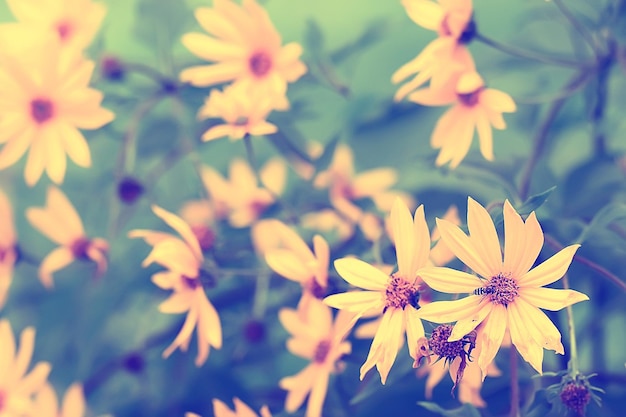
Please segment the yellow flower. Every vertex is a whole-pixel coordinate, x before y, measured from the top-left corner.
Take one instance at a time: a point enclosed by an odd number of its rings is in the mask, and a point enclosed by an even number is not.
[[[270,159],[260,170],[259,176],[263,186],[259,186],[253,170],[245,160],[238,158],[234,158],[229,167],[229,178],[225,179],[220,173],[209,167],[203,168],[203,179],[212,202],[216,208],[219,218],[227,216],[231,225],[236,228],[247,227],[260,218],[264,211],[275,202],[275,197],[282,194],[286,180],[286,166],[283,160],[279,158]]]
[[[9,321],[3,318],[0,323],[0,417],[19,417],[33,413],[33,395],[41,389],[45,383],[51,368],[50,364],[46,362],[38,362],[31,372],[26,373],[29,364],[34,350],[35,330],[31,326],[21,332],[19,350],[16,351],[15,339]]]
[[[0,309],[4,306],[12,280],[14,266],[17,259],[16,240],[16,236],[13,213],[8,197],[0,189]]]
[[[343,216],[348,219],[354,224],[360,224],[364,215],[364,211],[355,204],[356,199],[371,198],[378,209],[385,212],[390,210],[394,200],[398,197],[402,198],[408,205],[412,205],[412,199],[409,195],[388,189],[397,182],[397,171],[392,168],[377,168],[355,174],[354,159],[352,151],[348,145],[338,144],[332,160],[328,168],[317,175],[314,181],[314,186],[321,189],[328,188],[330,201],[334,208]],[[366,224],[365,229],[371,228],[371,224]]]
[[[541,288],[560,279],[567,270],[579,245],[575,244],[565,248],[535,268],[531,269],[543,246],[543,233],[533,211],[524,222],[507,200],[503,210],[505,238],[503,259],[495,226],[488,212],[472,198],[468,198],[468,213],[467,222],[470,235],[466,235],[456,226],[444,220],[438,220],[437,224],[446,245],[469,267],[481,277],[447,268],[435,267],[426,268],[420,271],[421,278],[433,289],[447,293],[471,293],[461,300],[433,302],[420,309],[420,318],[440,323],[457,322],[448,340],[459,340],[483,322],[485,326],[476,343],[482,347],[477,363],[485,375],[501,344],[506,330],[510,332],[512,342],[525,360],[541,374],[544,348],[564,354],[560,332],[540,309],[559,310],[569,305],[588,299],[586,295],[573,290]]]
[[[0,152],[0,170],[15,164],[30,147],[25,169],[25,182],[31,186],[37,182],[45,169],[51,180],[58,184],[62,183],[66,169],[66,154],[79,166],[88,168],[91,164],[90,152],[86,141],[79,129],[97,129],[114,119],[113,114],[100,106],[103,96],[101,92],[87,87],[94,68],[94,63],[84,59],[73,49],[62,49],[59,41],[43,43],[36,51],[30,51],[19,56],[1,56],[0,61],[0,143],[6,143]]]
[[[390,276],[379,269],[358,259],[345,258],[336,260],[334,264],[339,275],[352,285],[366,290],[331,295],[324,300],[329,306],[354,312],[359,316],[374,312],[382,312],[383,318],[373,341],[366,361],[361,368],[361,380],[375,364],[380,374],[383,385],[399,351],[402,335],[406,332],[409,353],[415,360],[415,352],[413,347],[417,345],[418,339],[424,336],[424,330],[418,314],[419,290],[422,283],[419,277],[421,269],[427,264],[430,248],[430,237],[424,214],[423,206],[418,207],[413,216],[401,200],[396,198],[390,216],[395,240],[398,271]]]
[[[258,417],[258,415],[247,405],[238,398],[233,398],[234,410],[230,410],[226,404],[217,399],[213,399],[213,408],[215,417]],[[260,416],[263,417],[273,417],[272,416],[267,406],[263,406],[260,411]],[[187,413],[184,417],[201,417],[192,413],[191,413]]]
[[[306,67],[299,59],[303,49],[296,43],[291,43],[281,46],[281,37],[272,24],[266,11],[253,0],[243,0],[241,7],[229,0],[214,0],[214,8],[198,8],[195,13],[196,18],[200,24],[211,36],[199,33],[188,33],[183,36],[182,42],[192,53],[213,64],[193,67],[183,70],[180,75],[181,81],[204,87],[232,81],[243,85],[247,90],[260,89],[262,95],[283,97],[287,89],[287,83],[297,81],[306,71]]]
[[[439,0],[436,2],[429,0],[403,0],[402,3],[409,17],[417,24],[429,30],[436,31],[440,37],[451,37],[455,39],[461,39],[468,29],[471,24],[473,9],[472,4],[472,0]]]
[[[36,32],[45,31],[45,36],[56,35],[63,45],[81,50],[89,46],[97,33],[106,14],[106,8],[103,4],[87,0],[7,0],[7,4],[15,17],[26,30],[33,36],[41,36]],[[21,43],[25,39],[19,39]]]
[[[478,73],[472,71],[461,74],[453,88],[444,88],[437,90],[431,88],[418,90],[409,95],[409,100],[423,105],[434,106],[453,104],[451,108],[440,117],[431,136],[431,145],[436,149],[441,149],[436,161],[436,165],[440,166],[449,162],[451,168],[457,167],[467,154],[471,145],[475,129],[478,133],[481,154],[488,160],[493,160],[493,150],[492,127],[501,130],[507,128],[501,113],[516,111],[516,105],[510,96],[502,91],[486,88],[483,80]]]
[[[248,135],[257,136],[269,135],[277,132],[277,127],[273,124],[265,121],[269,114],[275,107],[276,100],[259,90],[247,90],[244,85],[236,84],[225,87],[223,92],[216,89],[212,90],[198,114],[198,118],[202,119],[211,118],[222,118],[225,122],[215,125],[205,132],[202,137],[202,141],[208,141],[228,136],[232,140],[241,139]]]
[[[296,411],[309,395],[305,417],[321,417],[323,405],[327,391],[330,373],[336,371],[337,367],[336,363],[342,355],[350,353],[351,345],[344,338],[354,322],[354,315],[344,311],[339,312],[334,322],[331,309],[318,300],[312,299],[304,316],[298,311],[286,308],[279,310],[279,318],[283,326],[292,336],[287,342],[287,348],[292,354],[311,360],[310,364],[296,375],[281,379],[279,383],[280,387],[288,391],[285,406],[286,411],[291,413]]]
[[[53,388],[49,384],[45,384],[36,396],[35,405],[35,411],[34,415],[38,417],[85,417],[86,405],[82,385],[74,382],[67,390],[63,399],[62,405],[59,410],[59,406],[57,396]]]
[[[53,273],[67,266],[76,260],[91,260],[95,262],[97,267],[95,277],[101,277],[107,269],[107,255],[109,248],[108,242],[101,238],[88,238],[84,230],[82,222],[74,207],[61,190],[51,185],[47,191],[46,206],[42,208],[27,208],[26,216],[31,225],[54,242],[60,245],[43,259],[39,268],[39,277],[44,286],[50,289],[53,285]]]
[[[331,209],[323,209],[318,211],[307,213],[301,216],[300,220],[301,224],[304,228],[313,229],[325,233],[333,234],[340,241],[344,241],[350,238],[354,233],[354,224],[340,214],[335,210]]]
[[[280,237],[283,245],[268,250],[264,253],[265,259],[270,268],[278,274],[290,280],[295,281],[301,284],[303,291],[299,309],[306,309],[311,300],[315,298],[319,299],[325,296],[328,283],[329,258],[330,252],[328,244],[322,236],[316,234],[313,238],[313,253],[299,235],[282,222],[275,220],[270,233]]]
[[[222,346],[222,334],[220,320],[217,312],[208,299],[204,291],[201,279],[208,278],[202,268],[204,259],[199,243],[191,229],[181,218],[157,206],[152,206],[153,212],[178,233],[180,237],[168,233],[148,230],[134,230],[129,232],[129,238],[143,238],[153,249],[143,262],[141,266],[146,267],[153,263],[157,263],[167,269],[152,276],[153,283],[163,289],[173,291],[172,295],[159,306],[160,312],[168,314],[187,313],[185,321],[181,330],[173,342],[163,353],[163,357],[167,358],[176,348],[187,351],[194,328],[196,328],[198,339],[198,354],[195,361],[196,366],[200,366],[206,362],[211,346],[218,349]]]

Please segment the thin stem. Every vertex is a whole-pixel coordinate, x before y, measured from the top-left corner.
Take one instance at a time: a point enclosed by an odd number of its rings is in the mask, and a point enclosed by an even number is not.
[[[257,181],[257,185],[262,185],[258,169],[257,160],[254,151],[250,135],[246,133],[243,139],[245,148],[248,161],[255,175]]]
[[[270,275],[269,271],[263,271],[257,274],[257,278],[255,282],[255,290],[253,303],[252,310],[252,316],[257,319],[259,319],[263,317],[266,311],[269,291],[270,279]]]
[[[596,44],[591,34],[583,24],[573,15],[569,9],[567,9],[561,0],[553,0],[553,2],[564,16],[574,28],[581,36],[583,40],[587,43],[591,50],[593,54],[597,57]]]
[[[621,290],[626,292],[626,284],[617,276],[609,271],[605,268],[586,258],[582,256],[577,254],[573,260],[588,267],[620,288]],[[561,243],[549,235],[544,235],[545,241],[548,245],[552,246],[554,249],[559,250],[563,249],[564,247]]]
[[[596,80],[595,99],[591,113],[592,131],[594,151],[596,156],[602,156],[606,155],[606,140],[604,120],[606,105],[608,101],[608,94],[610,90],[608,86],[611,71],[616,60],[615,57],[617,48],[614,41],[608,41],[609,52],[605,55],[598,57],[598,68]]]
[[[522,178],[520,183],[519,192],[521,200],[525,201],[528,197],[532,175],[539,160],[547,144],[550,129],[564,105],[568,97],[564,97],[554,101],[551,105],[543,122],[537,132],[534,139],[532,152],[523,171]],[[590,75],[587,71],[581,71],[569,80],[564,89],[576,89],[588,79]]]
[[[520,395],[519,391],[518,370],[518,357],[516,348],[512,345],[509,352],[510,358],[510,378],[511,384],[511,406],[509,414],[509,417],[520,417]]]
[[[575,330],[575,326],[572,307],[569,304],[566,308],[566,310],[568,321],[568,326],[570,342],[570,356],[569,369],[572,376],[575,377],[579,374],[578,361],[577,348]],[[564,289],[570,289],[568,276],[566,273],[562,279],[562,284]]]
[[[560,66],[570,68],[579,68],[587,66],[586,64],[573,60],[552,57],[501,43],[480,33],[476,33],[474,39],[502,52],[519,58],[532,60],[538,62],[550,65]]]

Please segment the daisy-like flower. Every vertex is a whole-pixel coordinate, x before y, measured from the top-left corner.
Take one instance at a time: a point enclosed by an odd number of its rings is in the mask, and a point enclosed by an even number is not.
[[[107,241],[101,238],[88,238],[83,227],[82,221],[71,203],[61,190],[51,185],[47,191],[46,206],[42,208],[27,208],[26,216],[31,225],[54,242],[60,245],[43,259],[39,268],[39,277],[44,286],[48,288],[53,288],[53,273],[67,266],[76,260],[90,260],[96,263],[96,277],[102,276],[107,268],[107,255],[109,248]]]
[[[46,36],[52,34],[56,35],[63,45],[81,50],[89,46],[100,28],[106,14],[106,7],[101,3],[90,0],[7,0],[7,4],[15,17],[24,28],[26,36],[41,36],[38,32],[44,31]]]
[[[431,88],[436,90],[445,86],[457,73],[474,70],[475,66],[471,55],[465,46],[470,41],[474,34],[475,27],[472,17],[472,0],[441,1],[437,4],[429,0],[404,0],[403,4],[409,16],[414,22],[423,27],[438,32],[439,38],[433,41],[415,58],[398,69],[392,76],[392,83],[399,83],[415,73],[414,78],[401,87],[395,95],[394,100],[399,101],[429,80]]]
[[[302,52],[301,46],[295,42],[281,46],[281,38],[270,20],[266,11],[253,0],[243,0],[241,6],[229,0],[214,0],[214,6],[210,8],[198,8],[195,13],[196,18],[200,24],[211,36],[199,33],[189,33],[183,36],[182,42],[192,53],[213,64],[193,67],[183,70],[180,75],[181,81],[204,87],[231,81],[237,84],[241,84],[248,90],[259,89],[263,95],[275,97],[284,97],[287,89],[287,83],[294,82],[306,72],[306,67],[299,59]]]
[[[50,364],[46,362],[40,362],[28,373],[26,372],[33,354],[35,337],[35,328],[29,327],[21,332],[19,350],[17,350],[14,334],[7,319],[0,320],[0,378],[0,417],[18,417],[26,415],[33,415],[33,397],[45,384],[51,368]]]
[[[221,118],[224,122],[213,126],[203,134],[202,141],[209,141],[227,136],[232,140],[241,139],[248,135],[257,136],[269,135],[277,132],[277,127],[266,120],[269,114],[276,106],[276,100],[271,96],[266,95],[260,90],[250,90],[241,84],[226,86],[223,91],[213,89],[198,114],[199,119],[213,118]]]
[[[330,202],[341,214],[355,224],[359,223],[364,211],[356,205],[354,201],[365,198],[370,198],[375,204],[378,209],[385,212],[390,210],[394,200],[398,197],[402,198],[409,206],[412,202],[412,198],[405,193],[389,190],[397,181],[397,171],[392,168],[378,168],[365,171],[358,174],[355,173],[353,153],[349,146],[340,143],[336,148],[333,158],[328,168],[317,175],[314,181],[314,186],[319,189],[328,188]]]
[[[17,259],[16,240],[16,236],[13,213],[9,200],[5,193],[0,190],[0,309],[4,306],[12,280],[14,266]]]
[[[259,417],[250,407],[238,398],[233,399],[234,407],[233,411],[223,402],[217,399],[213,399],[213,412],[215,417]],[[260,417],[273,417],[272,416],[267,406],[263,406],[260,410]],[[200,415],[188,412],[184,417],[201,417]]]
[[[512,343],[526,361],[541,374],[544,348],[564,354],[560,332],[540,309],[559,310],[569,305],[589,299],[585,294],[572,290],[541,288],[558,280],[565,274],[579,245],[568,246],[535,268],[532,267],[543,246],[543,233],[534,212],[524,221],[507,200],[504,205],[504,260],[494,224],[488,212],[472,198],[468,198],[468,211],[467,222],[470,235],[465,235],[460,228],[444,220],[436,221],[443,240],[459,259],[481,277],[448,268],[436,267],[426,268],[420,271],[421,278],[433,289],[447,293],[471,293],[461,300],[433,302],[420,309],[420,318],[439,323],[457,321],[448,341],[459,340],[482,323],[484,327],[475,342],[481,349],[477,362],[483,373],[484,377],[502,342],[506,330],[509,330]]]
[[[283,277],[301,284],[303,292],[299,308],[306,309],[312,298],[322,299],[325,295],[328,284],[328,273],[330,252],[328,244],[322,236],[316,234],[313,238],[313,253],[299,235],[283,223],[279,221],[275,221],[272,233],[276,233],[283,240],[282,248],[271,249],[265,252],[265,260],[272,270]]]
[[[212,202],[218,212],[220,218],[227,216],[231,226],[238,228],[246,227],[258,220],[265,210],[275,202],[276,196],[282,195],[285,185],[287,172],[284,160],[277,158],[270,159],[259,171],[259,175],[262,186],[258,184],[257,179],[250,165],[244,159],[234,158],[229,167],[229,177],[225,178],[218,172],[211,168],[207,167],[203,170],[203,179]]]
[[[450,86],[455,88],[444,88],[437,90],[430,88],[418,90],[409,95],[409,100],[424,105],[430,106],[453,105],[450,109],[443,114],[437,123],[431,137],[431,145],[436,149],[441,149],[436,161],[436,165],[440,166],[450,162],[450,168],[456,168],[465,157],[469,150],[476,130],[478,134],[480,150],[484,158],[493,161],[493,148],[492,127],[501,130],[506,129],[506,124],[502,116],[502,112],[512,112],[516,111],[516,105],[510,96],[502,91],[486,88],[482,78],[475,70],[461,74],[457,82]]]
[[[390,217],[395,241],[398,271],[390,275],[358,259],[346,258],[336,260],[334,264],[338,274],[349,283],[367,291],[353,291],[326,297],[324,301],[330,306],[354,312],[359,317],[369,313],[382,313],[382,320],[374,338],[367,358],[360,371],[361,380],[375,364],[380,374],[383,385],[397,356],[403,334],[406,330],[407,343],[411,357],[416,358],[415,348],[419,339],[424,336],[424,330],[418,314],[421,279],[419,277],[421,269],[427,264],[430,248],[430,237],[424,214],[423,206],[419,206],[412,217],[408,208],[400,199],[396,199],[392,208]]]
[[[88,168],[91,164],[90,152],[86,141],[79,129],[97,129],[113,120],[114,114],[101,107],[102,93],[88,87],[95,64],[81,57],[78,52],[70,48],[62,49],[59,41],[49,41],[25,55],[13,56],[5,55],[0,58],[0,112],[0,142],[5,144],[0,153],[0,170],[15,164],[30,147],[25,169],[25,181],[30,186],[34,185],[45,170],[52,181],[58,184],[63,182],[66,169],[66,154],[79,166]]]
[[[305,417],[321,417],[323,405],[327,391],[330,374],[339,370],[337,364],[342,355],[350,353],[352,344],[343,340],[354,322],[354,315],[342,310],[333,321],[332,312],[330,308],[318,300],[312,300],[309,304],[304,316],[298,311],[290,309],[280,309],[279,318],[282,324],[292,337],[287,341],[287,348],[292,354],[311,360],[310,364],[296,375],[281,379],[279,383],[280,387],[288,391],[285,406],[286,411],[291,413],[296,411],[309,395]]]
[[[185,321],[181,330],[173,342],[163,353],[163,357],[167,358],[175,349],[179,348],[185,352],[188,348],[195,327],[197,333],[198,353],[195,362],[196,366],[200,366],[206,362],[211,346],[217,349],[222,347],[222,334],[220,320],[217,312],[207,297],[203,287],[202,279],[209,278],[202,269],[204,258],[198,241],[188,224],[176,215],[157,206],[152,206],[153,212],[180,235],[180,237],[168,233],[148,230],[134,230],[129,232],[129,238],[143,238],[153,249],[143,262],[141,266],[146,267],[155,262],[168,270],[152,275],[152,281],[161,288],[167,290],[172,290],[173,294],[158,307],[161,312],[170,314],[187,313]]]
[[[38,417],[85,417],[86,405],[82,385],[74,382],[67,390],[63,398],[62,404],[60,410],[59,407],[57,396],[53,388],[49,384],[45,384],[43,388],[38,393],[35,400],[35,411],[34,415]]]

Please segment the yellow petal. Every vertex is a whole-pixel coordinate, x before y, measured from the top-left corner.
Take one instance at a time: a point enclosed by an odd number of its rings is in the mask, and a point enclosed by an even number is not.
[[[13,364],[13,377],[16,379],[20,379],[25,375],[30,363],[34,349],[35,337],[35,329],[32,327],[27,327],[22,332],[20,336],[19,349],[18,353]],[[11,332],[11,336],[9,339],[3,338],[3,343],[8,343],[8,348],[5,352],[10,355],[11,362],[14,358],[13,357],[15,353],[15,345],[13,336]],[[3,369],[10,369],[8,367]]]
[[[472,317],[477,313],[482,306],[481,303],[481,297],[475,296],[470,296],[459,300],[449,301],[438,301],[424,305],[418,311],[420,317],[429,321],[440,323],[448,323],[463,319],[463,318]]]
[[[245,71],[240,62],[227,62],[212,65],[196,66],[185,69],[180,74],[180,80],[199,87],[207,87],[212,85],[230,81],[234,79]]]
[[[494,271],[490,270],[488,266],[481,257],[480,253],[475,249],[473,243],[468,236],[465,235],[461,229],[452,223],[442,219],[437,219],[437,226],[445,243],[458,258],[478,274],[489,279]]]
[[[477,119],[475,121],[478,134],[480,150],[484,158],[490,161],[494,160],[493,149],[493,140],[492,129],[487,115],[482,109],[478,109],[475,114]]]
[[[410,211],[398,197],[395,201],[391,211],[390,220],[392,227],[396,250],[396,255],[398,264],[399,274],[409,282],[413,280],[416,271],[413,268],[413,259],[415,252],[415,238],[413,220]]]
[[[321,370],[316,376],[316,379],[313,385],[308,399],[305,417],[321,417],[322,415],[323,404],[328,390],[329,373]]]
[[[289,377],[283,378],[279,381],[279,386],[284,389],[289,391],[285,401],[285,411],[292,413],[298,409],[302,404],[310,391],[315,380],[315,377],[319,368],[311,364],[304,368],[302,371],[295,375]]]
[[[175,230],[179,233],[191,250],[196,259],[200,261],[203,259],[203,255],[197,239],[192,231],[190,226],[182,219],[174,214],[153,204],[152,208],[153,212]]]
[[[64,397],[62,407],[62,411],[61,413],[62,417],[83,417],[85,414],[85,410],[86,406],[83,391],[82,385],[77,383],[73,383],[67,390]]]
[[[328,296],[323,300],[325,304],[338,309],[344,309],[356,313],[362,313],[375,308],[381,311],[384,306],[384,302],[383,295],[377,291],[352,291]]]
[[[554,311],[560,310],[570,305],[583,301],[589,300],[589,296],[574,290],[527,287],[523,287],[519,289],[519,293],[522,298],[530,304],[543,309]]]
[[[493,303],[486,297],[484,296],[480,302],[478,310],[471,316],[459,319],[455,325],[449,337],[449,341],[454,341],[459,340],[476,328],[492,311],[493,307]]]
[[[508,319],[508,315],[507,308],[500,304],[494,304],[490,313],[484,322],[482,329],[477,338],[477,344],[482,344],[482,349],[478,358],[478,364],[482,371],[483,381],[486,376],[488,367],[492,362],[501,346],[507,325]]]
[[[431,288],[444,293],[471,293],[476,289],[483,285],[483,281],[474,275],[449,268],[443,267],[427,267],[419,270],[419,275]]]
[[[537,345],[543,348],[553,350],[560,354],[564,354],[564,349],[562,344],[560,331],[556,327],[550,320],[545,313],[521,299],[518,298],[515,303],[520,316],[523,320],[523,324],[527,327],[528,332],[531,338],[535,341]]]
[[[245,55],[247,51],[240,45],[222,41],[216,39],[200,33],[188,33],[183,36],[181,40],[184,46],[188,49],[195,55],[207,61],[218,61],[233,60],[237,59],[241,60],[245,60]]]
[[[410,356],[414,359],[416,359],[416,347],[419,339],[424,337],[424,328],[419,315],[418,311],[410,305],[407,305],[404,309],[406,328],[407,347],[408,347]]]
[[[502,256],[498,236],[492,219],[486,209],[470,197],[468,197],[468,209],[467,220],[470,237],[473,246],[491,274],[486,277],[494,276],[502,270]]]
[[[508,326],[510,333],[512,342],[522,357],[535,369],[540,373],[542,372],[543,348],[535,341],[531,335],[529,323],[530,319],[524,316],[525,309],[520,312],[520,304],[518,301],[508,306],[509,317],[508,320]]]
[[[389,281],[389,276],[383,272],[369,264],[358,259],[350,258],[344,258],[335,260],[334,265],[339,275],[352,285],[363,289],[377,291],[385,290]]]
[[[313,276],[314,272],[304,264],[303,260],[299,258],[291,251],[283,249],[274,249],[272,250],[268,250],[265,254],[265,260],[268,265],[273,271],[282,276],[293,281],[299,282],[303,284]]]
[[[72,252],[69,248],[63,246],[55,249],[42,260],[39,270],[39,278],[44,286],[49,289],[53,287],[53,279],[52,274],[57,271],[64,268],[74,261],[74,256]]]
[[[438,30],[445,16],[445,11],[441,5],[431,1],[417,0],[403,0],[402,3],[410,19],[423,28],[434,31]]]
[[[559,279],[564,275],[572,261],[575,253],[580,246],[579,244],[574,244],[563,249],[548,259],[538,266],[534,268],[520,278],[519,277],[518,284],[522,287],[539,287],[551,284]]]

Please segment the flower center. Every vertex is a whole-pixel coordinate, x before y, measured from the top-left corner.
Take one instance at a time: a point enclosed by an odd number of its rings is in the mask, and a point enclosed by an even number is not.
[[[194,278],[186,276],[187,275],[182,275],[181,277],[184,285],[188,288],[193,290],[199,287],[201,284],[200,280],[198,278]]]
[[[408,304],[415,308],[419,308],[418,301],[419,303],[419,291],[414,285],[403,278],[395,275],[391,275],[389,283],[385,291],[386,298],[385,309],[390,308],[404,309]]]
[[[448,342],[453,326],[448,324],[444,324],[435,328],[432,332],[429,340],[429,344],[431,351],[440,357],[450,361],[459,356],[463,356],[466,353],[464,349],[465,342],[462,340],[452,342]]]
[[[313,357],[313,361],[317,363],[322,363],[325,361],[328,354],[330,350],[331,345],[330,341],[326,340],[322,340],[324,341],[320,341],[316,347]]]
[[[70,22],[64,21],[62,21],[57,24],[56,29],[59,36],[62,41],[66,41],[72,34],[74,30],[73,26]]]
[[[270,55],[263,51],[260,51],[255,53],[250,57],[249,62],[249,67],[251,71],[256,77],[261,78],[265,76],[271,70],[272,66],[272,59]]]
[[[211,228],[207,226],[203,225],[198,225],[196,226],[192,226],[191,228],[197,240],[202,251],[206,251],[210,250],[213,246],[215,241],[215,234]]]
[[[247,117],[245,117],[239,116],[233,123],[234,126],[239,126],[243,127],[247,126],[249,122],[249,118]]]
[[[85,238],[86,237],[82,237],[77,239],[71,244],[70,249],[75,259],[87,259],[88,257],[87,250],[89,249],[90,243],[89,239]]]
[[[590,401],[591,395],[588,388],[584,385],[573,382],[568,382],[563,388],[560,394],[560,399],[565,406],[579,415],[583,415],[585,408]]]
[[[38,98],[31,101],[31,114],[33,118],[38,124],[42,124],[52,118],[54,114],[54,106],[51,100],[42,98]]]
[[[474,290],[482,295],[488,296],[492,303],[505,305],[505,307],[512,303],[519,294],[519,286],[515,279],[510,278],[501,274],[498,274],[490,279],[488,283],[481,289]]]
[[[460,102],[464,105],[469,107],[473,107],[474,106],[478,103],[483,87],[480,88],[470,93],[461,94],[457,93],[457,97]]]
[[[458,43],[463,44],[467,44],[475,37],[476,33],[476,25],[474,20],[471,18],[466,24],[461,33],[457,39]],[[458,21],[457,14],[448,12],[444,17],[439,28],[439,36],[445,37],[452,36],[453,34],[451,26],[454,22],[456,17]]]
[[[316,277],[312,277],[305,283],[306,290],[316,298],[318,299],[322,299],[326,296],[327,288],[320,285],[315,278]]]

